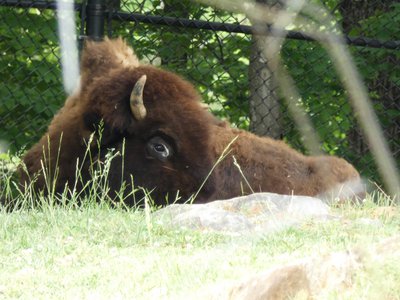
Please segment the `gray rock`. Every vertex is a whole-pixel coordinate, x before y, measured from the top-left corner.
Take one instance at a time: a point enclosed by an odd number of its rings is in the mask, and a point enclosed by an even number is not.
[[[176,204],[168,206],[154,213],[155,219],[163,225],[175,227],[209,231],[213,231],[239,234],[249,232],[258,232],[265,233],[282,229],[295,225],[310,219],[315,219],[324,220],[332,217],[329,213],[329,207],[321,200],[313,197],[301,196],[280,195],[271,193],[257,193],[246,196],[238,197],[226,200],[220,200],[211,202],[204,204]]]
[[[291,261],[284,265],[279,265],[253,275],[247,275],[235,282],[219,283],[206,287],[190,295],[185,295],[184,299],[237,300],[248,300],[269,299],[273,300],[284,299],[332,299],[332,292],[339,295],[343,295],[352,288],[355,283],[354,277],[358,274],[366,276],[365,270],[373,270],[370,266],[375,266],[376,262],[383,261],[391,262],[396,261],[400,257],[398,249],[400,248],[400,235],[396,235],[366,247],[362,244],[362,250],[357,247],[346,251],[321,254]]]

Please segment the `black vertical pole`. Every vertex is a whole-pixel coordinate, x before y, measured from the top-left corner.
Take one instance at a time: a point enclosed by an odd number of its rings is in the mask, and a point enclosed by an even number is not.
[[[103,40],[104,35],[105,13],[106,9],[105,0],[88,0],[86,8],[86,36],[90,39],[97,41]]]

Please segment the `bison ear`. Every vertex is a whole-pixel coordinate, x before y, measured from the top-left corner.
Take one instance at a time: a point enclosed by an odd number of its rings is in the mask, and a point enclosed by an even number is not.
[[[139,61],[132,48],[130,48],[122,38],[112,39],[105,38],[104,41],[99,42],[91,41],[86,41],[82,54],[81,61],[81,85],[83,88],[87,86],[92,82],[94,78],[103,76],[113,69],[120,68],[134,68],[139,66]]]

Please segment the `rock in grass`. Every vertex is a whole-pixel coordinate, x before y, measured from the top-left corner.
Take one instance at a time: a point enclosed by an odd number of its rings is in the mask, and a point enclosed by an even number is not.
[[[329,213],[329,207],[322,201],[316,198],[305,196],[298,196],[282,195],[270,193],[257,193],[246,196],[238,197],[227,200],[220,200],[211,202],[204,204],[176,204],[170,205],[156,212],[154,216],[162,225],[182,228],[230,233],[236,233],[259,232],[266,233],[286,228],[300,223],[311,218],[316,219],[327,219],[331,217]]]
[[[354,279],[357,275],[365,279],[368,271],[373,272],[373,266],[380,265],[384,262],[394,262],[399,260],[400,235],[395,235],[372,245],[358,247],[342,252],[327,253],[295,260],[283,265],[279,265],[252,275],[246,275],[240,280],[228,283],[224,282],[205,287],[191,295],[185,295],[185,299],[235,300],[288,299],[331,299],[333,295],[346,295],[358,282]]]

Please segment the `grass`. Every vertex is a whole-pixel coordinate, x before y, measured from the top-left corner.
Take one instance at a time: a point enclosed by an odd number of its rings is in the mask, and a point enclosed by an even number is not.
[[[292,228],[272,235],[248,237],[234,237],[222,234],[163,228],[152,218],[152,226],[147,225],[144,211],[113,208],[105,204],[91,204],[86,207],[44,206],[27,210],[17,210],[11,213],[1,211],[0,216],[0,299],[108,299],[112,298],[133,299],[144,299],[175,298],[193,293],[215,283],[238,279],[243,277],[298,258],[321,255],[334,251],[343,251],[356,246],[366,248],[382,238],[398,234],[400,226],[399,208],[393,206],[382,210],[380,205],[369,202],[361,207],[343,207],[336,210],[343,215],[342,219],[321,223],[309,222],[297,228]],[[387,259],[369,264],[354,279],[355,285],[346,292],[344,299],[375,299],[384,294],[386,299],[400,299],[400,267],[400,255],[395,255]],[[344,296],[340,290],[337,295],[330,295],[331,299]]]
[[[333,209],[341,218],[326,222],[311,221],[302,225],[269,235],[245,236],[235,236],[209,232],[192,231],[181,228],[168,228],[161,226],[149,211],[148,201],[144,210],[111,205],[100,193],[107,190],[106,181],[108,168],[104,168],[94,176],[92,184],[98,188],[89,193],[95,196],[97,200],[89,199],[79,206],[75,203],[78,199],[73,192],[66,193],[57,201],[44,197],[34,202],[32,192],[17,195],[22,206],[10,212],[0,208],[0,299],[166,299],[189,298],[217,284],[231,282],[301,258],[322,256],[337,251],[345,251],[356,247],[367,250],[383,238],[398,234],[400,227],[400,210],[383,194],[372,195],[368,201],[361,206],[347,205]],[[326,295],[327,299],[379,299],[400,299],[400,256],[397,251],[383,259],[369,260],[353,279],[351,287],[332,291]],[[11,191],[13,184],[10,172],[2,171],[0,181],[0,186]]]

